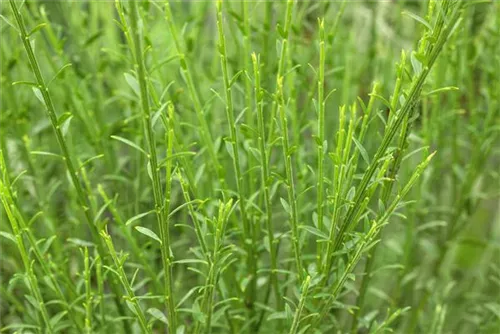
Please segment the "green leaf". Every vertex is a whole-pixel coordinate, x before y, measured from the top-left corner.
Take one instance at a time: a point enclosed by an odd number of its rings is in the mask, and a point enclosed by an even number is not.
[[[132,313],[137,316],[137,313],[134,305],[130,300],[126,299],[125,301],[127,306]]]
[[[155,212],[155,210],[151,210],[146,212],[138,214],[139,215],[134,216],[128,220],[126,221],[125,225],[127,226],[131,224],[137,220],[138,220],[154,212]]]
[[[284,312],[276,312],[269,315],[267,319],[268,321],[272,320],[285,319],[287,318],[287,313],[283,311]]]
[[[95,33],[86,40],[83,45],[85,47],[87,47],[96,41],[103,35],[103,31],[101,30]]]
[[[418,60],[415,52],[414,51],[411,53],[411,57],[410,57],[413,70],[415,75],[418,76],[422,71],[422,67],[423,69],[422,63]]]
[[[372,96],[378,99],[391,111],[392,111],[391,105],[389,101],[387,99],[382,96],[378,94],[372,93],[370,93],[369,96]]]
[[[38,89],[38,85],[37,84],[33,82],[23,81],[16,81],[12,83],[13,87],[15,85],[26,85],[34,87]]]
[[[18,29],[17,26],[4,16],[2,15],[0,15],[0,18],[4,20],[7,24],[13,28],[18,32],[20,31]]]
[[[13,234],[7,232],[1,231],[0,232],[0,236],[1,236],[12,241],[16,244],[17,244],[16,238],[15,238]]]
[[[57,125],[60,126],[67,120],[72,117],[72,114],[69,112],[65,112],[67,113],[64,113],[60,116],[59,117],[57,121]]]
[[[147,228],[140,226],[136,226],[135,229],[139,232],[155,240],[160,243],[161,246],[162,242],[158,235],[151,230]]]
[[[328,240],[328,235],[316,228],[311,226],[305,225],[299,225],[298,228],[301,229],[302,229],[310,233],[319,237],[324,240]]]
[[[68,312],[68,311],[64,310],[66,311],[62,311],[53,316],[50,320],[50,323],[52,327],[55,327]]]
[[[39,88],[37,87],[32,87],[32,89],[35,95],[40,102],[45,106],[45,102],[42,94]]]
[[[427,29],[432,30],[432,26],[423,18],[411,12],[405,11],[403,11],[402,14],[414,19],[415,20],[420,23],[424,25]]]
[[[111,138],[122,142],[131,147],[139,151],[145,155],[147,156],[148,155],[147,152],[136,144],[127,139],[124,138],[119,136],[112,135]]]
[[[38,25],[34,28],[28,33],[28,37],[30,37],[37,32],[42,29],[46,26],[48,25],[46,23],[42,23]]]
[[[63,73],[65,69],[72,66],[72,64],[71,63],[67,63],[58,70],[58,71],[52,78],[48,83],[47,86],[50,86],[51,83]]]
[[[17,324],[15,323],[4,327],[2,327],[2,331],[6,331],[11,329],[15,330],[26,329],[31,329],[35,330],[35,332],[40,330],[40,328],[39,326],[24,324]]]
[[[174,261],[174,263],[179,264],[185,264],[198,263],[206,265],[208,265],[207,261],[198,259],[181,259],[183,260]]]
[[[280,198],[281,203],[286,212],[291,215],[292,212],[289,204],[288,203],[284,198]]]
[[[232,143],[230,140],[225,140],[225,146],[227,151],[232,159],[234,160],[233,144]]]
[[[128,85],[130,86],[137,96],[140,96],[140,87],[138,82],[136,78],[130,74],[128,73],[124,73],[125,79]]]
[[[91,162],[95,160],[100,159],[104,157],[104,154],[101,154],[94,156],[87,159],[83,162],[81,164],[79,167],[80,170],[82,168]]]
[[[152,181],[154,180],[153,177],[151,165],[151,161],[148,161],[147,164],[147,172],[150,179]]]
[[[155,319],[159,320],[168,325],[168,321],[166,317],[163,312],[156,308],[149,308],[146,312],[153,316]]]
[[[68,238],[67,241],[72,243],[78,246],[87,247],[93,247],[94,245],[93,243],[83,240],[76,238]]]
[[[72,113],[66,112],[59,117],[58,122],[58,126],[60,126],[62,134],[65,136],[66,135],[69,128],[70,123],[73,117]]]
[[[39,151],[31,151],[30,154],[37,155],[52,156],[50,157],[62,158],[60,159],[64,158],[62,156],[51,152]]]
[[[234,75],[230,81],[229,86],[229,88],[232,87],[232,86],[243,72],[245,71],[243,70],[238,71],[235,75]]]
[[[369,165],[370,163],[368,154],[366,150],[363,146],[356,138],[352,137],[353,141],[357,147],[360,152],[361,155],[364,161]]]
[[[459,88],[454,86],[446,86],[448,87],[444,87],[432,90],[426,93],[421,94],[424,96],[430,96],[436,94],[443,93],[441,92],[455,91],[459,90]]]
[[[56,237],[56,235],[54,235],[45,240],[44,242],[40,249],[42,255],[45,255],[49,249]]]
[[[196,152],[187,151],[185,152],[181,152],[175,153],[165,158],[160,162],[159,167],[164,167],[168,161],[181,157],[189,156],[193,156],[196,155]]]
[[[281,38],[282,37],[284,40],[286,37],[286,32],[279,23],[278,23],[276,27],[278,32]]]
[[[35,307],[35,309],[40,310],[40,306],[38,302],[33,296],[29,295],[25,295],[25,297],[31,305]]]

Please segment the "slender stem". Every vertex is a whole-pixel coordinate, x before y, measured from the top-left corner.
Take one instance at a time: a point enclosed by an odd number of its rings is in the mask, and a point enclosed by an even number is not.
[[[136,297],[133,289],[128,279],[123,267],[124,259],[119,259],[110,236],[106,231],[102,230],[101,235],[109,250],[109,254],[110,254],[116,268],[116,274],[120,280],[125,291],[127,295],[127,300],[132,306],[133,311],[136,316],[138,321],[141,328],[144,333],[152,333],[151,328],[147,325],[147,321],[144,313]]]
[[[117,209],[115,205],[115,200],[111,200],[101,184],[98,184],[97,188],[100,195],[106,204],[112,216],[126,240],[129,246],[131,247],[133,255],[139,260],[144,269],[148,274],[151,279],[156,290],[159,291],[161,290],[161,286],[158,281],[157,275],[144,253],[137,243],[137,239],[133,237],[133,236],[130,230],[126,225],[121,215]]]
[[[351,326],[351,331],[353,334],[357,332],[358,320],[359,316],[363,311],[365,297],[371,280],[371,274],[375,260],[378,247],[377,243],[370,251],[367,257],[367,261],[365,267],[366,276],[363,276],[359,293],[357,300],[358,309],[354,310],[353,319]],[[401,63],[398,67],[398,73],[394,90],[391,100],[391,110],[396,110],[398,100],[397,98],[400,94],[401,86],[403,78],[406,55],[403,51],[401,57]],[[393,167],[391,170],[389,178],[392,181],[386,181],[390,183],[384,185],[382,197],[382,201],[385,207],[389,204],[389,198],[397,171],[394,167],[397,160],[400,164],[402,158],[402,154],[400,154],[392,163]],[[373,90],[369,105],[373,102],[373,98],[377,92],[378,86],[376,83]],[[404,130],[408,128],[404,126],[402,127],[401,134],[410,132]],[[400,152],[403,148],[401,141],[398,147]],[[366,125],[364,122],[368,120],[365,118],[362,125]],[[362,132],[366,127],[366,126],[362,126]],[[392,111],[389,116],[392,117]],[[407,125],[408,121],[404,124]]]
[[[104,280],[102,270],[103,267],[101,257],[97,256],[95,261],[96,269],[96,274],[97,290],[99,297],[98,302],[99,300],[99,313],[101,318],[100,325],[101,332],[105,332],[107,323],[105,318],[104,301],[104,283],[103,285]]]
[[[289,143],[288,128],[285,103],[283,95],[283,79],[282,77],[277,80],[278,88],[277,99],[279,108],[279,114],[282,136],[281,134],[281,139],[283,150],[283,157],[285,161],[286,179],[286,186],[288,195],[289,211],[292,234],[292,242],[298,279],[302,281],[304,273],[302,263],[300,256],[300,246],[298,230],[298,214],[297,199],[291,153]]]
[[[226,114],[229,127],[234,173],[236,178],[237,190],[239,198],[239,205],[243,227],[243,231],[245,240],[247,255],[247,265],[250,277],[250,281],[246,292],[246,303],[250,310],[251,318],[254,311],[253,304],[255,300],[257,276],[256,253],[256,244],[254,227],[249,222],[246,210],[247,201],[243,181],[240,163],[239,144],[236,128],[232,95],[232,89],[230,83],[227,60],[227,52],[223,27],[222,6],[222,1],[217,1],[217,24],[219,36],[219,50],[223,75],[223,79],[225,91],[226,107]]]
[[[214,169],[221,183],[224,184],[223,174],[223,168],[218,159],[213,140],[210,133],[210,129],[208,125],[200,99],[198,91],[195,86],[192,71],[190,65],[190,63],[185,54],[179,39],[179,34],[176,27],[171,10],[169,0],[165,2],[165,10],[166,18],[173,41],[178,55],[184,80],[188,88],[189,92],[198,121],[200,125],[200,135],[204,143],[207,147],[210,158]]]
[[[202,226],[195,212],[189,191],[189,183],[185,180],[180,171],[179,170],[177,174],[180,182],[183,195],[186,204],[190,215],[193,222],[195,232],[202,251],[203,255],[208,258],[209,254],[205,239],[203,232]]]
[[[260,58],[254,52],[252,55],[252,60],[254,69],[255,95],[255,103],[257,108],[258,130],[258,142],[260,154],[261,172],[261,182],[264,194],[265,218],[267,232],[271,266],[270,275],[270,285],[274,291],[276,301],[278,310],[282,308],[282,300],[278,286],[276,271],[277,267],[277,258],[276,245],[274,239],[273,215],[270,191],[270,183],[271,181],[268,164],[269,160],[267,153],[263,109],[263,92],[261,88],[260,67]]]
[[[87,247],[85,247],[83,257],[84,255],[84,270],[85,292],[86,292],[85,297],[85,301],[84,305],[85,311],[85,333],[89,334],[92,333],[92,320],[93,300],[91,284],[92,284],[91,279],[91,275],[89,255]]]
[[[205,283],[204,292],[202,300],[202,309],[205,314],[205,323],[203,324],[197,322],[194,332],[198,334],[204,332],[202,333],[210,334],[212,330],[211,328],[211,324],[214,307],[213,302],[220,270],[220,265],[219,261],[223,244],[229,212],[231,211],[232,203],[232,198],[226,203],[220,202],[219,205],[218,217],[215,223],[215,232],[213,250],[209,262],[210,262],[208,276]]]
[[[395,117],[401,117],[402,123],[398,144],[394,154],[395,158],[389,171],[388,180],[384,184],[381,197],[382,203],[386,206],[389,202],[395,179],[400,167],[404,153],[408,146],[408,137],[410,133],[413,116],[417,111],[415,105],[409,109],[405,115],[398,115]],[[365,296],[371,281],[371,274],[375,261],[379,243],[370,250],[365,268],[367,275],[363,277],[357,302],[358,308],[354,314],[351,330],[354,334],[357,329],[358,316],[362,313],[363,309]],[[393,120],[392,119],[396,109],[403,79],[406,56],[403,51],[401,58],[401,62],[398,67],[398,74],[390,105],[391,111],[389,120]],[[432,58],[432,53],[435,49],[429,44],[427,44],[427,36],[427,31],[422,38],[420,44],[423,53],[426,45],[429,53],[429,58]],[[438,22],[432,33],[441,33],[441,27]],[[433,10],[433,5],[432,1],[429,5],[427,18],[429,18]],[[453,25],[457,18],[449,23]],[[429,67],[432,66],[432,62]]]
[[[23,232],[20,230],[18,222],[12,209],[13,205],[13,200],[10,195],[10,192],[8,188],[8,184],[4,183],[5,174],[3,176],[1,181],[0,179],[0,198],[14,234],[16,244],[22,260],[29,284],[29,288],[37,304],[37,309],[39,310],[46,327],[46,331],[49,333],[55,333],[44,301],[40,289],[37,278],[33,270],[32,263],[30,263],[29,257],[23,238]],[[0,151],[2,163],[2,171],[4,170],[3,155],[1,151]]]
[[[330,310],[332,305],[337,298],[349,276],[354,269],[368,246],[371,245],[382,228],[387,222],[396,209],[399,203],[403,200],[422,174],[431,161],[436,152],[434,152],[418,165],[407,183],[394,199],[389,206],[377,220],[373,222],[371,228],[357,246],[355,252],[350,258],[345,270],[341,277],[337,279],[329,292],[329,297],[324,301],[318,316],[317,316],[310,329],[317,328],[321,323]]]
[[[287,50],[289,42],[289,35],[291,28],[292,17],[295,1],[293,0],[288,0],[287,3],[285,16],[284,29],[280,29],[280,34],[282,38],[281,42],[280,59],[279,57],[278,67],[276,75],[276,92],[278,92],[278,81],[282,79],[284,73],[286,62]],[[275,101],[273,101],[271,112],[269,120],[269,129],[267,138],[268,142],[268,149],[271,150],[271,144],[274,140],[274,119],[275,119],[278,107],[278,103]]]
[[[252,73],[251,48],[252,44],[251,37],[251,32],[249,10],[247,1],[242,1],[243,21],[243,66],[247,74]],[[246,125],[253,129],[255,125],[253,111],[252,86],[252,81],[245,77],[245,112],[246,116],[245,119]],[[247,154],[247,176],[245,179],[247,183],[245,187],[249,194],[253,194],[255,190],[255,183],[253,178],[254,174],[254,168],[255,163],[252,152],[248,149]]]
[[[19,29],[20,35],[34,75],[37,83],[37,88],[42,97],[45,108],[53,129],[63,157],[69,176],[77,195],[79,204],[84,212],[85,218],[93,240],[96,243],[99,255],[104,259],[109,260],[103,244],[100,238],[88,203],[88,199],[83,189],[75,166],[62,132],[61,126],[59,125],[53,102],[48,87],[45,82],[36,58],[20,12],[14,0],[9,0],[11,8],[14,14]],[[116,307],[121,316],[125,316],[125,310],[122,304],[118,297],[120,289],[115,279],[112,279],[110,283],[114,294]],[[130,331],[128,321],[124,320],[123,324],[126,331]]]
[[[299,303],[295,312],[291,327],[289,333],[290,334],[297,334],[299,328],[300,320],[305,304],[309,289],[311,278],[310,276],[307,276],[302,286],[302,291]]]
[[[353,205],[350,206],[343,222],[339,227],[331,253],[327,254],[329,262],[327,268],[328,273],[334,260],[331,255],[339,249],[343,242],[347,232],[353,228],[357,222],[355,218],[359,216],[361,204],[365,199],[370,181],[386,153],[389,146],[406,117],[413,109],[418,102],[423,85],[431,69],[442,49],[461,13],[459,5],[449,20],[450,24],[447,25],[437,37],[435,46],[431,50],[427,58],[427,64],[413,82],[406,99],[400,110],[388,125],[381,143],[376,152],[372,162],[365,173],[356,191],[353,201]]]
[[[324,216],[323,212],[324,206],[324,169],[325,139],[325,102],[324,98],[325,76],[325,38],[324,19],[319,21],[319,62],[318,79],[317,83],[318,87],[318,112],[317,133],[318,137],[317,148],[317,159],[318,169],[316,186],[317,192],[317,206],[318,224],[317,228],[322,231],[324,227],[323,225]],[[322,262],[322,250],[323,248],[321,243],[317,243],[317,259],[318,267]]]
[[[130,2],[130,25],[132,36],[132,52],[134,56],[140,91],[140,98],[146,139],[148,146],[148,162],[151,173],[150,177],[152,184],[156,215],[161,241],[161,253],[163,265],[165,285],[164,290],[166,306],[168,311],[168,321],[170,332],[175,333],[177,326],[177,316],[175,306],[173,291],[173,282],[172,273],[173,261],[171,252],[170,235],[168,223],[168,216],[170,199],[164,199],[160,178],[160,168],[158,164],[158,160],[153,128],[151,120],[151,114],[149,98],[149,87],[147,83],[147,75],[143,57],[142,38],[142,31],[139,30],[138,23],[139,15],[136,1]],[[168,194],[171,192],[167,189]],[[170,183],[169,179],[166,183]]]

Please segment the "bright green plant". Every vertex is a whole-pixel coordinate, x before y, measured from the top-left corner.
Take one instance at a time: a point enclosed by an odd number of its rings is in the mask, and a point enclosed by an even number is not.
[[[175,2],[171,1],[61,2],[11,0],[0,5],[1,60],[0,209],[0,331],[16,333],[286,333],[497,333],[500,327],[499,217],[500,88],[500,7],[497,2],[460,0],[328,2],[303,1],[269,2]]]

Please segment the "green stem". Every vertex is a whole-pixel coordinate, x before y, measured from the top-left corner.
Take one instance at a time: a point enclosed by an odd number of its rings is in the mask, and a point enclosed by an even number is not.
[[[359,215],[361,204],[365,199],[370,181],[381,163],[382,159],[385,155],[390,144],[397,133],[406,117],[412,112],[419,99],[422,88],[429,73],[450,34],[459,18],[461,13],[460,4],[449,18],[449,23],[436,38],[436,42],[427,58],[427,63],[420,73],[417,78],[413,81],[407,97],[399,112],[394,117],[387,127],[381,143],[376,152],[372,162],[365,173],[356,191],[353,201],[353,205],[350,206],[343,222],[339,227],[339,230],[333,243],[332,252],[327,254],[329,263],[326,272],[330,272],[333,261],[332,254],[340,248],[348,231],[352,230],[357,222],[356,219]]]
[[[18,221],[12,208],[14,207],[13,200],[10,195],[10,192],[8,188],[8,184],[4,184],[4,180],[0,180],[0,199],[4,207],[5,212],[11,225],[17,247],[21,257],[29,283],[29,287],[33,296],[37,303],[36,308],[39,310],[46,327],[46,331],[53,334],[54,332],[46,306],[41,293],[37,278],[33,270],[32,265],[30,262],[28,252],[27,253],[23,237],[24,231],[20,230]],[[0,158],[3,166],[3,154]],[[1,178],[4,179],[5,176]]]
[[[316,185],[317,193],[317,204],[318,224],[317,228],[322,232],[324,227],[323,224],[324,216],[323,212],[324,206],[324,156],[326,147],[325,144],[325,100],[324,96],[325,76],[325,38],[324,19],[319,21],[319,64],[318,79],[317,83],[318,87],[318,113],[317,132],[318,136],[317,149],[317,155],[318,173]],[[316,255],[318,266],[322,263],[322,252],[323,246],[321,243],[317,243],[317,255]]]
[[[393,214],[401,200],[403,200],[427,167],[435,154],[435,152],[430,155],[421,163],[417,167],[407,183],[394,199],[385,211],[377,220],[373,222],[369,231],[356,248],[356,250],[350,259],[342,276],[338,279],[336,281],[329,292],[329,296],[323,304],[319,313],[309,330],[311,330],[318,327],[330,310],[332,306],[345,284],[349,276],[356,266],[367,247],[371,245],[375,238],[391,216]]]
[[[63,160],[65,162],[67,170],[74,188],[75,188],[79,203],[84,213],[87,224],[92,236],[93,241],[96,243],[98,251],[102,258],[106,259],[108,258],[94,222],[87,198],[83,189],[71,155],[59,124],[52,99],[48,87],[45,83],[22,18],[16,3],[14,0],[9,0],[11,8],[14,14],[19,30],[22,41],[31,66],[32,71],[36,79],[37,88],[41,95],[50,121],[60,148],[62,152]],[[111,287],[115,296],[115,304],[121,317],[125,315],[125,310],[121,302],[118,298],[120,290],[115,280],[111,279]],[[130,328],[128,322],[124,320],[124,329],[129,332]]]
[[[157,275],[153,269],[150,263],[146,257],[144,252],[137,243],[137,239],[133,237],[132,233],[123,220],[115,205],[115,200],[111,200],[105,191],[102,185],[98,184],[97,188],[100,195],[104,201],[107,205],[110,212],[127,242],[130,247],[131,247],[133,255],[139,260],[144,269],[148,274],[152,281],[156,291],[161,291],[161,287],[158,282]]]
[[[85,298],[86,300],[84,304],[85,312],[85,333],[90,334],[92,333],[92,320],[93,300],[91,284],[92,284],[91,279],[90,263],[88,249],[86,246],[84,249],[84,270],[85,292]]]
[[[124,259],[119,259],[110,236],[106,231],[102,230],[101,232],[101,236],[108,247],[109,253],[113,261],[117,271],[115,272],[121,282],[124,289],[127,295],[127,300],[132,306],[133,312],[136,316],[143,333],[153,333],[149,327],[144,313],[136,297],[133,289],[128,279],[123,267]]]
[[[297,272],[299,281],[302,281],[304,273],[302,262],[300,255],[300,245],[298,229],[298,214],[297,199],[292,161],[292,154],[290,150],[289,143],[288,128],[285,103],[283,95],[283,79],[282,77],[278,79],[277,86],[278,84],[277,102],[279,106],[279,115],[282,135],[281,135],[283,151],[283,157],[285,161],[286,180],[286,184],[288,196],[289,210],[290,219],[292,234],[292,242]]]
[[[210,131],[203,108],[200,101],[199,93],[195,86],[189,60],[187,59],[179,39],[179,34],[176,27],[171,10],[169,0],[165,4],[165,10],[166,18],[169,28],[179,59],[184,80],[188,88],[189,92],[198,121],[200,125],[200,135],[204,143],[207,147],[210,158],[214,169],[221,183],[224,184],[223,175],[223,168],[218,159],[213,140],[211,136]]]
[[[276,94],[278,91],[278,81],[282,79],[284,73],[286,62],[287,50],[289,42],[289,33],[291,29],[292,16],[295,2],[294,0],[288,0],[286,7],[284,29],[281,30],[280,34],[282,38],[281,43],[280,57],[278,64],[278,69],[276,75]],[[271,150],[271,143],[275,140],[274,133],[274,129],[275,119],[278,107],[278,103],[275,101],[273,101],[272,107],[269,120],[269,129],[267,138],[268,140],[268,149]],[[270,152],[267,154],[270,155]]]
[[[295,312],[291,327],[289,333],[290,334],[297,334],[298,332],[300,322],[302,313],[305,305],[305,303],[308,293],[311,278],[309,277],[311,276],[307,276],[302,286],[302,291],[299,303]]]
[[[230,83],[227,59],[227,52],[223,27],[222,6],[222,1],[217,1],[217,23],[219,38],[219,48],[225,93],[226,105],[226,114],[229,127],[232,153],[233,166],[236,179],[237,190],[239,198],[239,205],[243,227],[243,230],[247,254],[247,265],[250,277],[250,281],[247,289],[246,298],[246,303],[252,318],[254,311],[254,303],[256,295],[257,269],[255,249],[257,249],[256,244],[254,228],[248,219],[246,208],[247,203],[240,164],[239,143],[236,128],[232,95],[232,89]]]
[[[274,291],[276,301],[278,310],[282,308],[282,300],[278,284],[276,271],[277,267],[277,258],[276,245],[274,239],[273,212],[270,191],[270,184],[271,180],[268,165],[269,159],[267,154],[263,108],[263,92],[261,88],[260,67],[260,58],[254,52],[252,55],[252,60],[254,69],[255,95],[255,103],[257,108],[258,130],[258,142],[260,154],[261,172],[261,182],[264,194],[265,218],[267,232],[271,266],[270,275],[270,285]]]
[[[171,252],[170,235],[168,223],[168,215],[169,209],[166,204],[169,205],[170,200],[166,199],[166,203],[160,180],[160,168],[158,164],[158,160],[153,128],[151,120],[151,114],[149,98],[149,87],[147,83],[147,75],[143,57],[142,38],[142,31],[139,30],[138,23],[139,15],[136,1],[130,2],[130,26],[132,35],[131,46],[134,57],[140,91],[140,99],[143,116],[143,121],[146,139],[148,146],[148,162],[151,173],[151,179],[157,220],[161,241],[161,252],[164,274],[165,285],[164,287],[165,301],[168,312],[168,320],[170,332],[174,333],[177,328],[177,316],[175,306],[173,291],[173,280],[172,273],[173,261]],[[168,179],[167,183],[171,182]],[[166,190],[169,194],[169,189]]]

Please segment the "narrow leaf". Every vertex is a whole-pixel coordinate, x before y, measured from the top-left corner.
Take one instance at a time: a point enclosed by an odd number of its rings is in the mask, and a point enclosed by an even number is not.
[[[127,139],[118,136],[112,135],[111,138],[122,142],[131,147],[134,148],[147,156],[148,155],[145,150],[144,150],[136,144]]]
[[[128,73],[124,73],[125,79],[127,83],[132,89],[136,94],[138,96],[140,96],[140,88],[137,80],[135,77]]]
[[[280,198],[281,203],[283,207],[288,214],[291,214],[291,210],[290,206],[287,201],[283,198]]]
[[[150,214],[151,213],[155,212],[155,210],[150,210],[150,211],[142,213],[139,214],[133,217],[126,221],[125,225],[127,225],[127,226],[131,224],[137,220],[138,220]]]
[[[32,89],[35,95],[40,102],[45,106],[45,102],[42,94],[39,88],[37,87],[32,87]]]
[[[153,316],[155,319],[159,320],[168,325],[168,321],[166,317],[163,312],[156,308],[149,308],[146,312]]]
[[[411,12],[405,11],[403,11],[402,14],[412,18],[418,22],[424,25],[427,29],[432,30],[432,28],[430,24],[423,18],[419,16],[418,15]]]
[[[155,240],[161,244],[162,244],[162,242],[156,233],[149,229],[141,226],[136,226],[135,229],[139,232]]]

